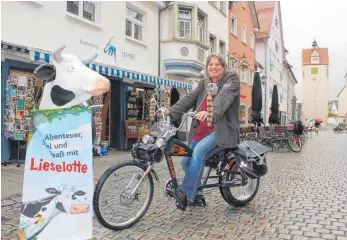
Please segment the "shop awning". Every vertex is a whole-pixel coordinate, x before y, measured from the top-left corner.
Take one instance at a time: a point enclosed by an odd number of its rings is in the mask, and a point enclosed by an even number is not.
[[[134,71],[120,68],[119,67],[111,66],[95,62],[85,65],[93,70],[106,75],[110,76],[114,76],[122,78],[127,78],[135,80],[142,82],[147,82],[155,84],[162,84],[167,86],[171,86],[177,88],[187,89],[192,90],[192,85],[180,82],[162,78],[155,76]],[[30,60],[43,63],[48,63],[54,60],[51,52],[45,51],[39,49],[29,48]]]

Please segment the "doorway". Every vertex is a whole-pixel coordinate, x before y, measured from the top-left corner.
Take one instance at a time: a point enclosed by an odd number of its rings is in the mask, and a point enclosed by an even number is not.
[[[180,97],[178,90],[175,88],[173,88],[171,92],[171,94],[170,101],[172,107],[179,99]]]

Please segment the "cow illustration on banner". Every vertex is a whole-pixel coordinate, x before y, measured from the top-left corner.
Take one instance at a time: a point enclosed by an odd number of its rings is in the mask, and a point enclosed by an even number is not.
[[[31,110],[31,126],[28,137],[24,175],[22,202],[19,227],[19,240],[48,240],[60,239],[83,240],[92,239],[93,213],[92,205],[94,184],[93,179],[92,134],[92,106],[87,106],[86,101],[94,96],[98,96],[109,90],[109,80],[85,66],[95,59],[96,55],[82,60],[72,54],[62,54],[64,47],[55,51],[53,55],[55,61],[51,64],[44,64],[35,69],[34,74],[43,80],[44,88],[41,101],[38,108]]]

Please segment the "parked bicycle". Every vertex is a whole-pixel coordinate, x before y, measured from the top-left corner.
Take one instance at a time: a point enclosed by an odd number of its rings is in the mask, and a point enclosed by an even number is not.
[[[99,222],[108,229],[120,230],[129,228],[141,220],[146,213],[152,201],[154,189],[153,176],[158,182],[158,176],[154,170],[154,165],[161,162],[165,157],[171,178],[164,187],[165,196],[172,199],[178,209],[185,210],[187,203],[187,196],[179,188],[172,158],[174,156],[192,156],[193,150],[182,142],[174,138],[177,131],[181,128],[188,117],[195,117],[195,111],[183,115],[181,125],[177,128],[170,123],[170,117],[165,116],[166,108],[160,108],[156,102],[158,109],[157,113],[161,113],[161,120],[154,124],[151,129],[151,135],[144,136],[141,143],[134,143],[132,151],[133,160],[113,165],[100,178],[96,186],[94,196],[94,205],[95,213]],[[205,156],[207,170],[199,189],[208,188],[218,188],[224,200],[231,205],[238,207],[244,206],[251,202],[258,192],[261,177],[267,173],[266,156],[267,148],[256,142],[251,141],[241,143],[238,148],[230,149],[216,148]],[[206,91],[215,95],[218,90],[216,84],[209,84]],[[238,187],[246,189],[238,196],[233,190]],[[208,179],[218,178],[218,183],[207,184]],[[209,176],[212,170],[216,170],[216,176]],[[111,189],[107,190],[107,184],[114,184]],[[112,182],[113,177],[119,178]],[[132,168],[127,171],[127,167]]]

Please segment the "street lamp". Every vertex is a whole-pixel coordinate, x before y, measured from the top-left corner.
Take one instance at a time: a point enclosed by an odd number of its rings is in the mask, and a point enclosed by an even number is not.
[[[262,76],[261,78],[261,82],[264,86],[266,83],[267,77],[266,76]]]
[[[264,102],[264,106],[263,108],[264,114],[263,118],[265,123],[266,120],[265,120],[267,117],[267,108],[266,110],[267,106],[267,91],[266,84],[267,78],[265,75],[261,77],[261,82],[264,87],[264,97],[263,95]]]

